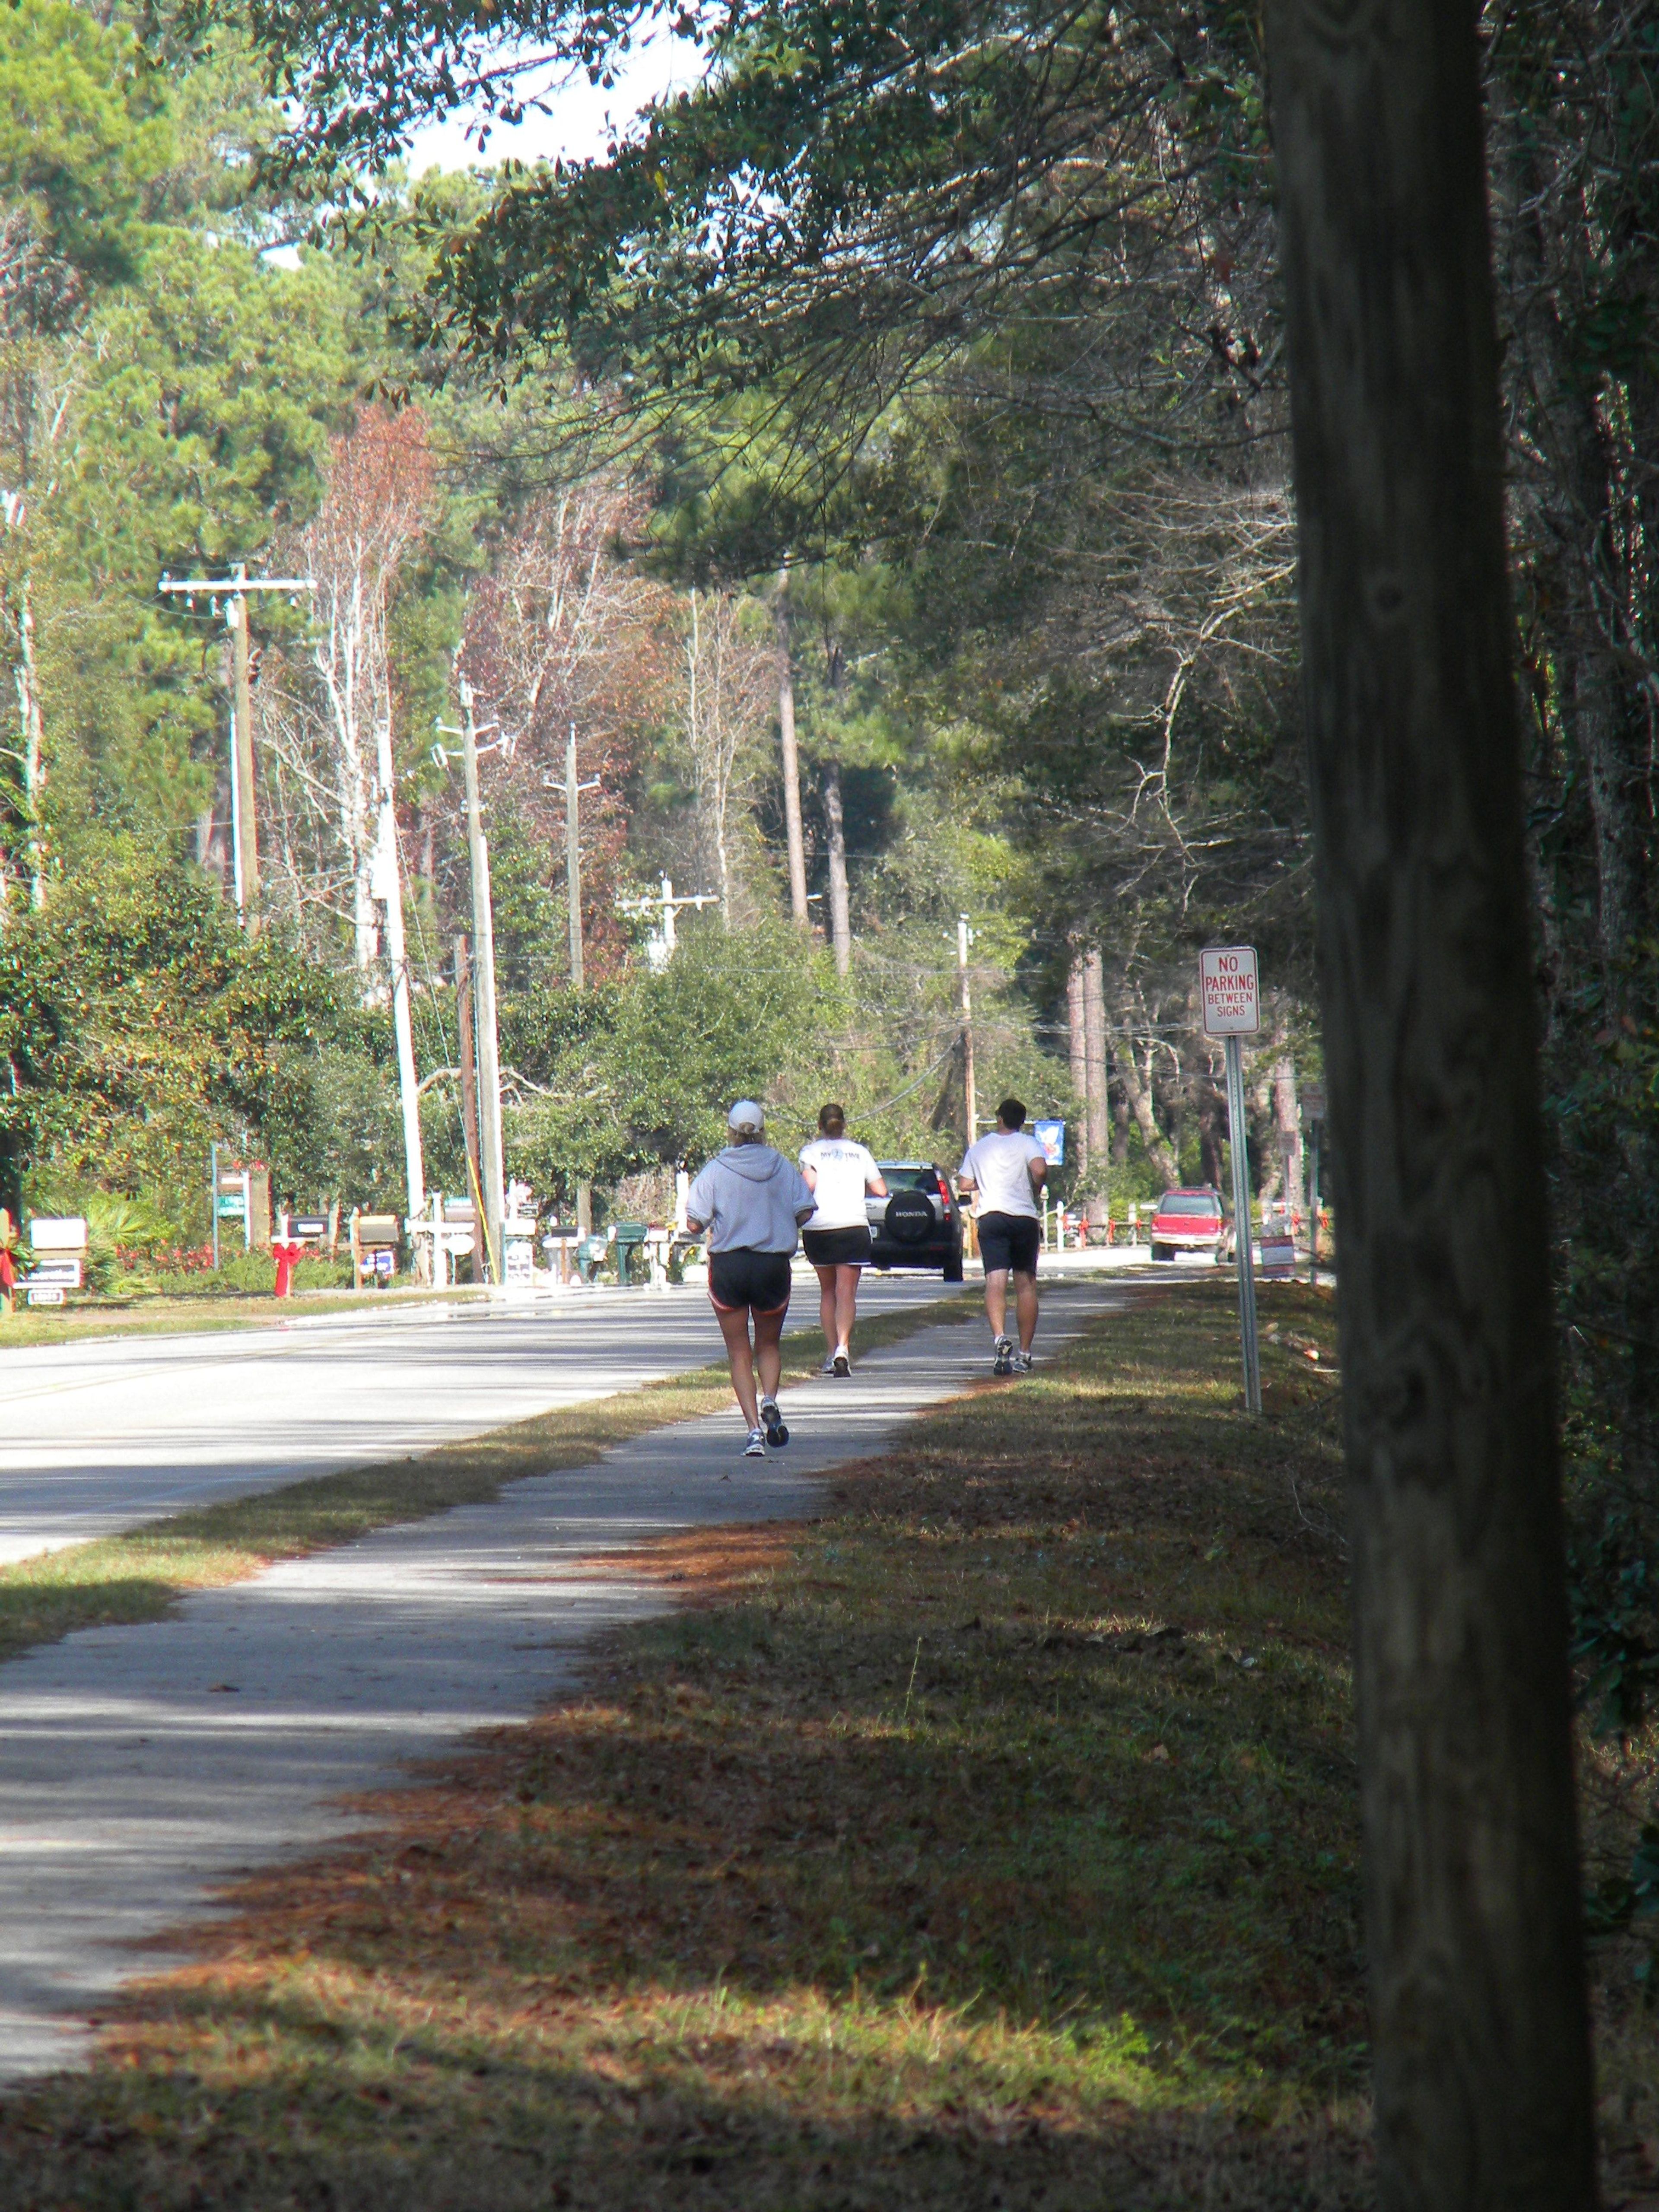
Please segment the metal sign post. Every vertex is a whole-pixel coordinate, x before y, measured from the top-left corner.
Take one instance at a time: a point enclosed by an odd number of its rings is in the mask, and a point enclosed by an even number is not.
[[[1200,954],[1200,981],[1205,1033],[1224,1040],[1244,1394],[1248,1411],[1258,1414],[1262,1409],[1252,1246],[1252,1229],[1241,1037],[1260,1030],[1257,958],[1254,947],[1209,948]]]

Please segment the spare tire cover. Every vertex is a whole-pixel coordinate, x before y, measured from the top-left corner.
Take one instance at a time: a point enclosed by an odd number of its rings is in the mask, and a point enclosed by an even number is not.
[[[903,1190],[895,1193],[889,1200],[884,1218],[885,1233],[896,1243],[915,1246],[927,1242],[933,1235],[936,1224],[933,1206],[924,1193],[914,1190]]]

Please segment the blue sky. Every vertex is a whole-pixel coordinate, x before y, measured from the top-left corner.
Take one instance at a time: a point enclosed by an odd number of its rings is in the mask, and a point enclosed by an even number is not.
[[[516,129],[494,125],[483,154],[466,140],[467,110],[417,131],[410,146],[410,172],[415,177],[433,167],[452,170],[497,162],[509,155],[526,161],[562,155],[579,160],[602,155],[611,137],[652,100],[693,82],[698,73],[698,52],[687,42],[662,31],[637,46],[611,88],[595,88],[580,71],[570,81],[538,87],[550,112],[531,115]]]

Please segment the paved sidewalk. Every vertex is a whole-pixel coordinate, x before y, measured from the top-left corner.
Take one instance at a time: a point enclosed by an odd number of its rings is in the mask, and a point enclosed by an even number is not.
[[[584,1643],[598,1630],[647,1617],[672,1602],[661,1589],[583,1562],[678,1527],[796,1516],[812,1508],[816,1474],[887,1447],[911,1415],[989,1372],[983,1323],[928,1330],[862,1361],[851,1383],[823,1380],[785,1391],[792,1443],[763,1462],[744,1460],[736,1412],[662,1429],[615,1449],[592,1466],[517,1483],[492,1504],[460,1509],[185,1601],[169,1621],[85,1632],[0,1667],[0,1853],[7,1909],[0,1923],[0,2079],[73,2062],[88,2045],[85,2015],[126,1980],[170,1963],[145,1943],[210,1906],[211,1890],[286,1851],[313,1848],[357,1826],[337,1800],[396,1780],[401,1761],[434,1754],[471,1730],[520,1720],[571,1686]],[[1075,1285],[1050,1291],[1038,1352],[1052,1352],[1086,1320],[1126,1303],[1116,1286]]]
[[[464,1304],[395,1312],[383,1318],[310,1316],[257,1330],[0,1348],[0,1563],[106,1534],[191,1505],[270,1489],[307,1475],[404,1455],[719,1360],[721,1348],[704,1292],[687,1289],[586,1293],[525,1307]],[[891,1312],[948,1295],[936,1278],[913,1276],[872,1284],[864,1296],[866,1310]],[[817,1297],[797,1296],[793,1330],[816,1327]]]

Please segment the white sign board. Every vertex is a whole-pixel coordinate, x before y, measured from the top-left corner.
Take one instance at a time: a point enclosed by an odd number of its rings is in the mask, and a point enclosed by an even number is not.
[[[83,1253],[88,1248],[88,1224],[83,1217],[52,1218],[35,1217],[31,1222],[29,1231],[30,1243],[34,1253]]]
[[[509,1221],[503,1224],[503,1291],[509,1298],[528,1297],[534,1287],[533,1246],[528,1231],[533,1231],[533,1223],[515,1223]]]
[[[1256,951],[1253,946],[1237,946],[1205,949],[1200,955],[1200,975],[1204,1032],[1209,1036],[1252,1036],[1259,1033],[1260,1016]]]
[[[82,1263],[79,1257],[38,1261],[26,1279],[26,1285],[31,1288],[54,1285],[79,1290],[82,1285]]]

